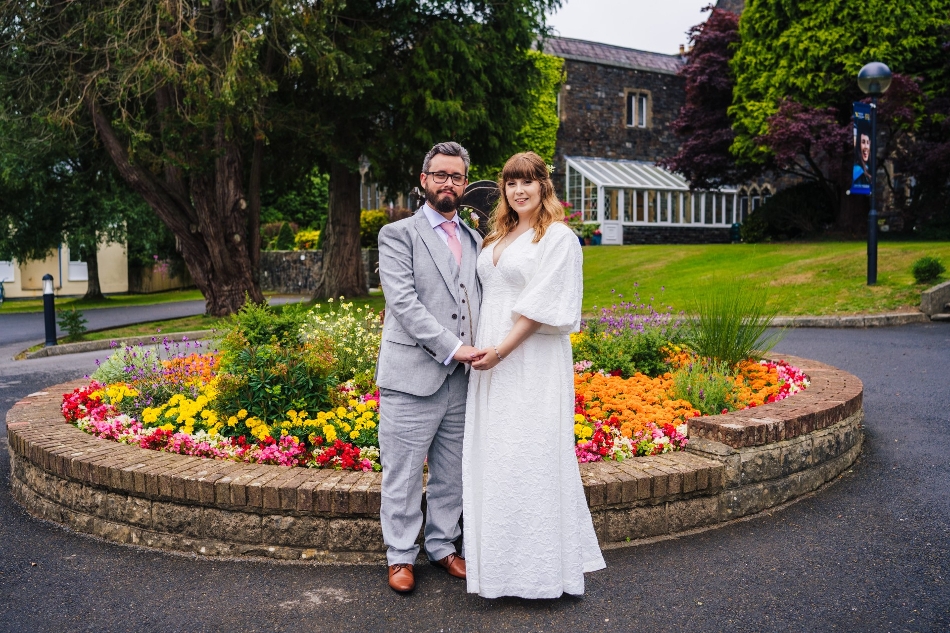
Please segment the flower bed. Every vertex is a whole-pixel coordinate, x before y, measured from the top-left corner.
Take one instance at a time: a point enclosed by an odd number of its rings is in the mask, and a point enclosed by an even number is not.
[[[62,411],[66,421],[97,437],[170,453],[254,463],[364,471],[379,470],[378,428],[378,393],[372,379],[380,338],[379,318],[370,310],[343,303],[336,310],[306,312],[290,308],[279,314],[260,306],[249,306],[235,317],[219,351],[204,351],[188,343],[183,350],[169,345],[121,349],[97,369],[90,384],[63,396]],[[732,366],[702,357],[689,347],[689,332],[670,312],[660,314],[647,305],[622,301],[586,323],[582,332],[572,336],[575,360],[575,451],[579,462],[624,459],[683,450],[687,444],[687,421],[693,417],[750,408],[783,399],[808,386],[807,376],[787,363],[748,359]]]

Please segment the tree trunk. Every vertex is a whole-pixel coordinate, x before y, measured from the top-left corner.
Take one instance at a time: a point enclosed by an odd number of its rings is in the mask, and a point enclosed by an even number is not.
[[[331,166],[329,186],[329,206],[327,222],[321,239],[323,254],[322,273],[313,295],[314,299],[360,296],[367,294],[367,283],[363,268],[360,244],[360,203],[359,194],[361,182],[360,173],[339,164]]]
[[[87,272],[87,290],[83,297],[84,300],[97,300],[105,298],[101,291],[101,286],[99,278],[98,253],[97,252],[98,244],[94,243],[90,251],[86,256]]]
[[[250,170],[248,192],[248,228],[249,252],[252,270],[252,274],[256,284],[260,285],[260,258],[261,244],[260,223],[261,201],[261,174],[264,146],[263,138],[256,138],[253,145],[252,157]]]
[[[140,194],[179,240],[182,256],[195,283],[206,299],[206,313],[215,316],[224,316],[239,310],[247,297],[254,302],[263,302],[263,295],[254,279],[249,247],[247,202],[243,195],[242,164],[238,143],[226,137],[223,123],[219,124],[212,140],[217,155],[212,168],[205,172],[187,171],[171,165],[165,169],[164,180],[130,161],[124,145],[95,101],[90,99],[89,107],[99,137],[122,176],[133,190]]]

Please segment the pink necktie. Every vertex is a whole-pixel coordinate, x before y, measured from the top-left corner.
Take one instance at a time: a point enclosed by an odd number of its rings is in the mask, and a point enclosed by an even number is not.
[[[452,221],[446,221],[441,224],[441,226],[448,236],[447,244],[450,250],[453,254],[458,265],[461,265],[462,249],[461,244],[456,235],[456,224]]]

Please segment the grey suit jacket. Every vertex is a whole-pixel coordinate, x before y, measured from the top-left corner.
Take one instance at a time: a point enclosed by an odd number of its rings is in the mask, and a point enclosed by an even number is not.
[[[481,248],[481,237],[462,222],[459,237],[463,247],[462,266],[458,267],[447,245],[431,226],[422,208],[411,217],[384,226],[379,235],[379,274],[386,301],[386,310],[376,374],[376,383],[380,387],[419,396],[428,396],[435,392],[459,364],[454,360],[445,366],[444,361],[460,342],[473,345],[482,294],[476,276],[476,260]]]

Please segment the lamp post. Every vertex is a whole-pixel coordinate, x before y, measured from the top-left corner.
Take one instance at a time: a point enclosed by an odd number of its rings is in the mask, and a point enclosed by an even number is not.
[[[863,92],[871,97],[871,132],[872,150],[870,154],[871,187],[870,210],[868,218],[867,285],[875,285],[877,281],[877,246],[878,216],[876,204],[876,120],[877,98],[884,94],[891,83],[892,73],[886,65],[880,62],[871,62],[862,67],[858,74],[857,80],[859,87]]]
[[[56,334],[53,276],[48,273],[42,277],[43,285],[45,332],[46,339],[45,346],[57,346]]]

